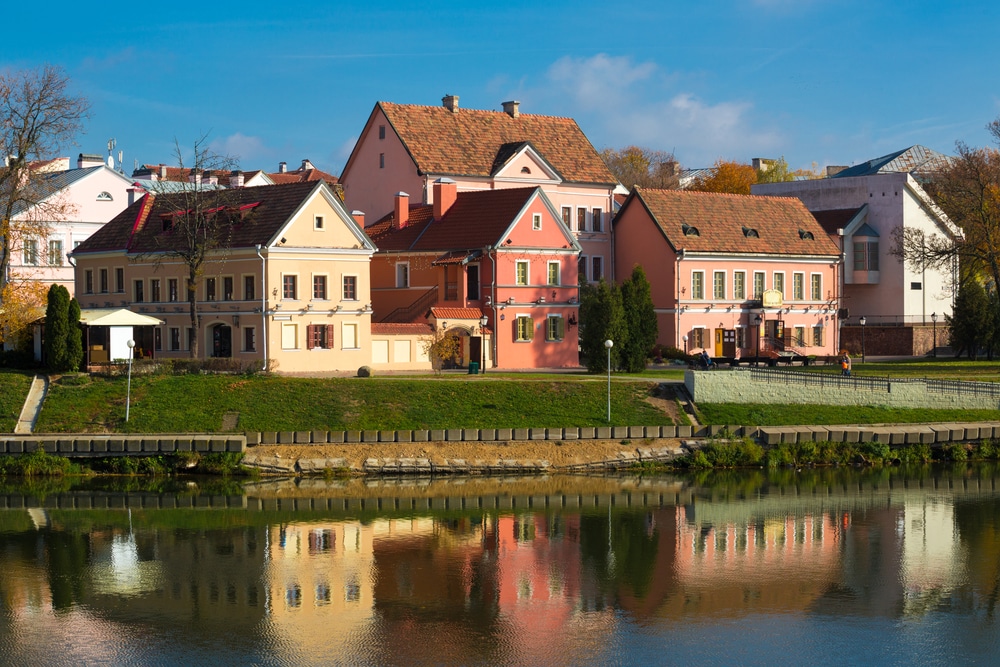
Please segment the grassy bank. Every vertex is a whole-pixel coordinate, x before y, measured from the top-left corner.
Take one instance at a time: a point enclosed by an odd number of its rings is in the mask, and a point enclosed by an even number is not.
[[[777,404],[744,404],[720,403],[716,404],[698,404],[699,421],[708,424],[729,424],[751,426],[811,425],[913,423],[1000,421],[1000,410],[911,409],[869,406],[848,406]]]
[[[123,378],[94,378],[82,384],[53,383],[36,427],[37,432],[130,432],[134,433],[221,432],[225,416],[237,421],[233,431],[342,430],[606,426],[607,388],[603,382],[563,379],[470,381],[463,379],[412,379],[384,378],[316,379],[258,376],[189,375],[133,377],[129,423],[124,422],[126,384]],[[613,421],[617,424],[644,425],[672,425],[670,417],[647,400],[656,383],[639,381],[615,381],[611,391]]]
[[[0,433],[11,433],[15,427],[29,389],[33,375],[24,372],[1,369],[0,374]]]

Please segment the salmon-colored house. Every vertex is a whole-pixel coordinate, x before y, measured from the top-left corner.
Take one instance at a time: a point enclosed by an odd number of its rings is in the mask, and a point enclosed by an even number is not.
[[[371,262],[373,317],[380,323],[429,323],[437,331],[458,335],[462,344],[461,364],[476,362],[500,368],[574,367],[578,365],[578,244],[541,188],[535,187],[459,193],[456,182],[441,178],[433,184],[433,204],[410,204],[408,193],[400,192],[393,197],[393,211],[365,229],[379,249]]]
[[[540,187],[580,245],[579,272],[590,281],[613,276],[610,234],[617,181],[574,119],[521,113],[517,101],[503,102],[503,112],[460,108],[458,95],[444,96],[441,106],[422,106],[377,102],[339,179],[348,208],[363,213],[369,224],[390,212],[395,192],[408,192],[412,201],[429,205],[435,202],[433,183],[443,177],[455,181],[459,192]]]
[[[837,351],[840,250],[801,202],[796,199],[634,188],[624,203],[614,223],[616,264],[624,277],[636,263],[643,265],[650,283],[659,326],[659,343],[695,353],[706,349],[711,356],[732,358],[785,355],[834,355]]]
[[[148,192],[74,250],[77,297],[82,308],[125,308],[163,320],[162,326],[140,327],[135,330],[136,356],[171,358],[189,357],[196,338],[200,356],[262,361],[262,368],[287,372],[334,370],[352,371],[371,362],[371,307],[369,265],[375,246],[324,181],[201,192],[215,203],[214,214],[227,216],[226,240],[210,251],[196,286],[200,323],[192,329],[186,291],[187,266],[172,253],[182,241],[180,233],[174,236],[172,224],[180,199]],[[87,362],[106,361],[107,349],[100,340],[89,340]]]

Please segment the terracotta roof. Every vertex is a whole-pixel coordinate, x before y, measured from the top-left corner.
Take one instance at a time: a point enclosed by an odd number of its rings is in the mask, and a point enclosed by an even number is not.
[[[498,164],[502,164],[526,142],[530,143],[567,182],[613,184],[618,183],[596,150],[573,119],[569,118],[528,114],[519,114],[516,118],[505,112],[465,109],[453,112],[442,106],[405,105],[386,102],[377,103],[407,149],[422,174],[490,177]]]
[[[771,197],[635,188],[622,210],[643,203],[674,248],[694,252],[706,252],[805,255],[839,255],[839,249],[799,199],[786,197]]]
[[[486,313],[478,308],[448,307],[434,307],[430,309],[431,315],[436,319],[440,320],[447,319],[459,319],[478,320]]]
[[[230,248],[253,247],[257,244],[267,244],[296,211],[303,201],[319,184],[315,182],[202,192],[208,206],[225,206],[238,221],[229,228],[230,234],[228,244]],[[151,253],[169,251],[181,240],[164,227],[164,220],[184,205],[182,195],[155,195],[147,194],[102,227],[75,249],[74,253],[125,251],[132,253]]]
[[[433,220],[433,205],[415,205],[410,207],[409,220],[407,226],[399,230],[392,229],[394,212],[388,214],[365,230],[381,252],[385,251],[440,252],[477,249],[497,244],[504,233],[529,200],[540,189],[536,188],[514,188],[510,189],[458,192],[455,202],[440,221]]]
[[[845,228],[855,217],[863,207],[856,207],[858,208],[822,210],[811,211],[812,215],[826,232],[831,235],[837,235],[837,230]]]
[[[400,335],[429,334],[433,333],[433,328],[429,323],[423,322],[404,323],[382,322],[371,322],[371,333],[385,335]]]
[[[322,180],[331,185],[338,183],[338,178],[331,174],[314,168],[302,170],[301,168],[293,171],[270,173],[267,176],[272,179],[275,184],[280,184],[306,182],[313,182]]]

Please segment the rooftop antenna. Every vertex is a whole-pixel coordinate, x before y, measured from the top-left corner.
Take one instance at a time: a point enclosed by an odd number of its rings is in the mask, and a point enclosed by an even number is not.
[[[112,138],[107,141],[108,156],[107,163],[110,168],[114,169],[115,164],[114,161],[113,152],[116,145],[116,138]]]

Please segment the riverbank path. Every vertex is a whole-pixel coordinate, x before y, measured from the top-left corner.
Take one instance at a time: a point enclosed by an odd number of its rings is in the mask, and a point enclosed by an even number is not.
[[[35,374],[14,430],[14,434],[29,434],[33,432],[36,423],[43,403],[48,390],[49,382],[48,376],[40,374]]]

